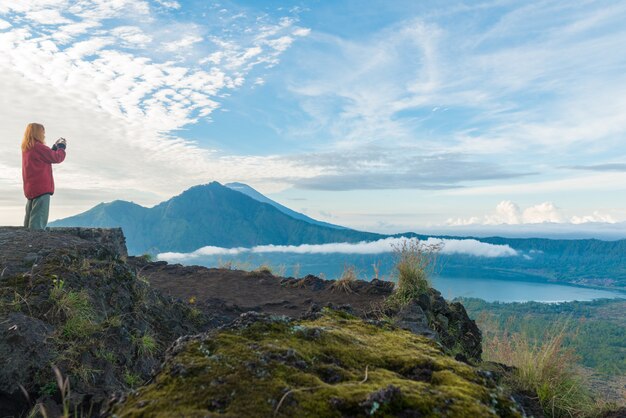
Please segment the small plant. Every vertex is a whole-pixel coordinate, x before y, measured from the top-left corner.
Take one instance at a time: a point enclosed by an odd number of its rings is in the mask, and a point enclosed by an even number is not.
[[[132,343],[136,346],[138,355],[140,356],[153,357],[159,347],[154,337],[148,334],[145,334],[140,337],[131,336]]]
[[[65,318],[65,322],[61,328],[62,335],[70,339],[82,338],[86,337],[95,330],[95,325],[93,321],[95,317],[95,312],[91,304],[88,293],[84,290],[78,291],[64,291],[61,284],[58,290],[51,293],[54,302],[58,313],[62,314]]]
[[[397,285],[394,289],[394,293],[387,298],[387,304],[390,306],[402,306],[417,298],[428,291],[430,284],[429,276],[433,272],[436,262],[436,257],[443,247],[443,243],[427,244],[421,243],[418,239],[404,240],[400,245],[393,247],[396,260],[395,268],[397,276]]]
[[[122,319],[121,315],[114,315],[109,317],[105,320],[105,324],[110,327],[117,328],[121,327],[122,325]]]
[[[145,253],[138,257],[138,258],[142,260],[142,261],[147,263],[155,261],[152,255],[148,253]]]
[[[95,355],[99,358],[104,360],[112,364],[116,364],[116,358],[115,353],[111,351],[101,347],[96,351]]]
[[[197,319],[201,316],[202,312],[201,310],[196,307],[194,307],[189,310],[189,317],[193,320]]]
[[[126,385],[132,388],[138,387],[142,383],[142,379],[141,378],[138,374],[130,372],[131,371],[126,370],[124,374],[124,381]]]
[[[262,264],[255,270],[254,271],[255,273],[268,274],[272,274],[272,268],[267,264]]]
[[[40,391],[39,391],[41,395],[45,395],[52,396],[57,392],[58,388],[57,384],[54,382],[50,382],[41,387]]]
[[[56,275],[52,275],[52,282],[53,286],[50,293],[50,297],[55,300],[60,299],[61,296],[65,293],[64,288],[65,282],[61,279],[59,279]]]
[[[342,275],[339,279],[334,281],[331,286],[332,291],[338,290],[347,293],[354,293],[354,286],[357,280],[357,276],[355,266],[349,265],[345,265]]]
[[[85,383],[95,383],[96,379],[96,374],[101,373],[101,370],[94,369],[81,364],[73,370],[72,374]]]

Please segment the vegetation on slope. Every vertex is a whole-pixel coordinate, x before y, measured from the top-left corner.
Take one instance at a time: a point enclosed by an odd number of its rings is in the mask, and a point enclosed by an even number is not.
[[[477,321],[481,330],[489,336],[504,331],[511,333],[524,333],[533,342],[541,341],[553,331],[555,324],[560,324],[564,332],[563,339],[563,346],[572,349],[580,359],[581,364],[607,375],[626,375],[626,315],[626,299],[608,299],[585,302],[573,302],[550,304],[533,302],[519,303],[489,303],[479,299],[460,298],[471,318]]]
[[[440,347],[433,341],[393,327],[367,322],[342,312],[325,310],[318,314],[302,320],[247,314],[227,329],[209,333],[180,342],[170,350],[169,357],[154,382],[140,389],[112,411],[119,417],[172,416],[202,417],[209,414],[235,416],[307,416],[312,417],[375,416],[453,416],[458,417],[521,416],[511,399],[499,389],[489,375],[444,354]]]

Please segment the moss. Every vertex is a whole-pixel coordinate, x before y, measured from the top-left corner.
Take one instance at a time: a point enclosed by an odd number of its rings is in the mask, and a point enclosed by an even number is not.
[[[327,311],[317,319],[295,321],[281,320],[262,320],[234,329],[217,332],[188,342],[178,354],[168,360],[154,382],[129,396],[126,402],[116,407],[112,413],[120,417],[175,416],[197,417],[210,415],[239,416],[272,416],[278,408],[278,416],[394,416],[404,414],[431,416],[520,416],[511,400],[476,369],[445,355],[436,343],[405,331],[368,324],[345,313]]]

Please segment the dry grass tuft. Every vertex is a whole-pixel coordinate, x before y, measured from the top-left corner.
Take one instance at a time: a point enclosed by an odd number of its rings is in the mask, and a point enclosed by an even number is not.
[[[338,290],[347,293],[354,293],[354,286],[357,280],[356,268],[352,265],[345,265],[342,275],[339,279],[334,281],[331,286],[332,291]]]
[[[397,276],[397,284],[394,289],[394,293],[387,298],[387,302],[388,306],[396,307],[405,305],[412,300],[416,299],[422,294],[427,293],[430,286],[430,277],[436,265],[437,256],[443,247],[443,243],[427,244],[423,243],[416,239],[404,240],[400,245],[393,247],[396,260],[395,268]]]
[[[524,332],[515,333],[501,332],[495,332],[483,340],[483,355],[486,360],[507,364],[516,368],[510,379],[511,386],[516,389],[536,393],[545,414],[550,417],[583,417],[594,416],[597,411],[597,406],[578,371],[578,359],[572,349],[564,346],[564,342],[566,335],[564,325],[554,327],[539,341],[534,341]]]

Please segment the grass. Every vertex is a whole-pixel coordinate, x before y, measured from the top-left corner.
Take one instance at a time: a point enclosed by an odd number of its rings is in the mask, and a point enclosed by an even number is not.
[[[145,262],[153,262],[154,260],[154,256],[148,253],[145,253],[138,257],[139,258]]]
[[[389,307],[396,307],[403,306],[416,299],[422,294],[427,293],[431,283],[429,277],[435,268],[437,255],[443,247],[441,243],[431,244],[427,244],[423,243],[418,240],[413,239],[404,241],[400,244],[393,247],[395,259],[396,259],[395,268],[397,283],[392,294],[388,297],[386,302]]]
[[[76,291],[66,289],[64,281],[55,277],[53,279],[53,286],[50,292],[50,298],[54,305],[56,315],[60,315],[64,319],[64,323],[60,326],[61,335],[67,339],[73,340],[86,338],[98,328],[94,322],[95,313],[88,294],[86,290]]]
[[[339,279],[334,281],[331,286],[332,291],[338,290],[347,293],[353,293],[354,286],[357,280],[356,268],[352,265],[345,265],[342,275]]]
[[[297,263],[293,265],[292,270],[292,276],[296,279],[298,279],[300,275],[301,265],[298,263]]]
[[[131,340],[137,349],[138,355],[144,357],[153,357],[158,349],[158,344],[153,336],[145,334],[140,337],[131,336]]]
[[[112,364],[115,364],[117,360],[116,355],[115,353],[102,347],[101,347],[95,353],[96,357],[100,358]]]
[[[492,334],[483,341],[484,356],[487,360],[506,364],[516,367],[509,379],[509,383],[514,389],[536,393],[545,414],[549,417],[584,417],[595,416],[597,412],[597,405],[586,386],[582,377],[577,371],[577,358],[571,349],[564,347],[564,342],[566,335],[564,326],[556,326],[539,341],[534,341],[527,334],[520,332],[511,334],[504,332]]]
[[[271,266],[268,264],[263,264],[253,271],[254,273],[267,274],[273,274],[273,272]]]
[[[127,370],[124,374],[124,380],[125,384],[131,388],[135,388],[141,385],[142,384],[142,380],[140,376]]]

